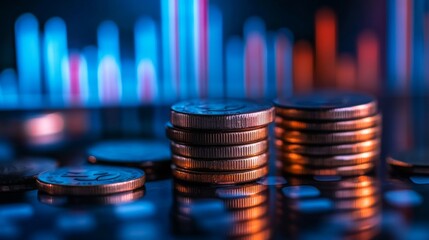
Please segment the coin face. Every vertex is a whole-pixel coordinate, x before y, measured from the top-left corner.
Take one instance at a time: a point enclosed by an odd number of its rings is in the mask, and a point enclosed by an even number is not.
[[[171,156],[168,143],[158,142],[160,141],[128,140],[118,140],[114,141],[107,141],[101,142],[93,146],[88,149],[88,161],[92,163],[97,163],[120,164],[139,167],[151,167],[159,165],[169,165]]]
[[[374,114],[377,109],[377,104],[375,99],[368,95],[349,92],[339,92],[321,91],[323,92],[309,93],[311,94],[298,95],[285,99],[279,99],[274,101],[277,113],[286,117],[292,118],[311,119],[315,118],[320,119],[350,119],[360,117],[365,117]]]
[[[65,167],[50,171],[44,172],[37,177],[37,183],[39,190],[55,195],[92,195],[107,194],[119,192],[129,191],[143,186],[145,182],[145,173],[141,170],[132,168],[99,166],[84,166],[80,167]]]
[[[271,109],[272,105],[268,103],[252,102],[252,101],[232,99],[214,99],[212,100],[193,100],[181,102],[173,105],[171,109],[176,112],[185,114],[194,115],[204,115],[208,116],[217,115],[223,116],[224,115],[234,115],[264,111]]]
[[[265,126],[272,122],[274,117],[273,115],[274,111],[272,104],[265,102],[256,102],[244,100],[223,99],[213,100],[191,100],[178,103],[172,106],[171,110],[171,122],[173,126],[182,128],[214,130],[228,130],[252,128]]]
[[[17,160],[10,162],[0,163],[0,192],[20,191],[25,190],[30,190],[35,188],[35,179],[38,174],[45,171],[51,170],[56,168],[57,164],[54,160],[42,158],[26,158],[28,159]]]

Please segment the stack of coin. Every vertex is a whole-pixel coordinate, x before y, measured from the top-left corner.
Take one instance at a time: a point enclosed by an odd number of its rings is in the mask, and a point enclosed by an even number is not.
[[[176,226],[178,231],[182,234],[190,235],[198,233],[212,237],[221,239],[225,238],[244,239],[269,239],[271,234],[268,202],[268,186],[253,182],[245,184],[222,186],[208,186],[174,181],[174,195],[173,212]]]
[[[272,104],[240,100],[223,99],[221,100],[195,100],[180,102],[171,107],[171,122],[166,125],[166,133],[171,142],[173,168],[173,176],[178,179],[186,181],[210,184],[234,184],[254,181],[268,175],[268,126],[273,120],[274,110]]]
[[[285,173],[301,175],[336,175],[345,176],[362,175],[372,171],[379,156],[381,129],[381,116],[378,112],[377,101],[373,98],[364,94],[333,92],[318,92],[310,94],[294,96],[290,98],[275,101],[276,110],[275,127],[276,146],[278,155],[277,159],[283,163],[282,169]]]

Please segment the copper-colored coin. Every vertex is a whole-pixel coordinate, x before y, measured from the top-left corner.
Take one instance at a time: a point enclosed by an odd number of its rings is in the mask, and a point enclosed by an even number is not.
[[[208,172],[192,171],[178,168],[174,167],[172,168],[173,176],[178,179],[191,182],[195,182],[211,184],[234,184],[250,182],[254,181],[263,177],[268,174],[268,167],[264,166],[259,168],[251,170],[244,171],[228,172]]]
[[[280,155],[278,157],[284,162],[288,164],[297,164],[315,167],[330,167],[345,166],[362,164],[371,162],[375,162],[379,157],[379,151],[371,151],[369,152],[365,152],[356,154],[344,155],[320,156],[311,156],[293,153],[282,152],[284,153],[279,152]]]
[[[283,167],[283,170],[287,173],[299,175],[309,175],[332,176],[336,175],[341,176],[352,176],[363,175],[372,171],[374,167],[374,163],[365,163],[356,165],[327,168],[311,168],[301,165],[297,164],[293,164],[287,165],[286,163]]]
[[[171,107],[171,122],[173,126],[183,128],[214,130],[232,130],[252,128],[265,126],[272,122],[274,118],[274,109],[270,103],[262,102],[257,102],[245,100],[227,99],[213,99],[209,100],[193,100],[181,102],[176,104]]]
[[[413,150],[397,153],[392,155],[387,158],[387,162],[391,167],[392,170],[395,170],[400,172],[418,174],[429,174],[429,151],[424,149],[417,149]]]
[[[267,194],[264,191],[263,193],[253,194],[255,195],[245,197],[237,198],[229,198],[231,199],[226,198],[222,199],[222,201],[227,209],[243,209],[251,207],[254,207],[266,202],[268,198]],[[198,198],[182,196],[176,196],[176,201],[183,205],[181,210],[186,213],[189,209],[184,209],[189,207],[192,203],[199,199]]]
[[[255,234],[265,229],[269,224],[269,219],[266,217],[262,217],[260,218],[254,219],[246,221],[242,221],[234,222],[229,230],[228,235],[232,237],[233,236],[238,236]]]
[[[285,118],[278,116],[275,119],[275,123],[280,127],[288,129],[310,131],[350,131],[368,128],[380,125],[381,123],[381,114],[375,114],[375,115],[358,119],[347,120],[343,121],[321,121],[315,122],[294,120]]]
[[[317,92],[304,95],[298,95],[285,99],[275,100],[276,114],[287,118],[313,120],[341,120],[361,118],[373,115],[377,112],[377,101],[370,96],[356,93],[338,92],[333,92],[326,91],[322,92]]]
[[[180,142],[189,144],[202,145],[234,145],[245,144],[263,140],[267,138],[269,133],[268,127],[259,128],[242,131],[231,131],[227,132],[217,131],[191,131],[183,129],[175,128],[169,122],[166,127],[167,137],[172,140],[176,142]]]
[[[263,185],[258,183],[251,183],[239,185],[225,186],[209,186],[194,184],[190,184],[187,182],[183,184],[175,180],[174,186],[174,190],[178,193],[185,196],[197,197],[208,198],[239,198],[251,196],[262,192],[268,189],[267,185]]]
[[[268,153],[263,153],[263,154],[245,158],[223,159],[210,159],[210,160],[185,157],[173,154],[172,158],[172,162],[181,168],[193,170],[218,171],[230,171],[245,170],[257,168],[266,165],[268,161]]]
[[[292,131],[286,130],[282,128],[276,127],[275,130],[275,137],[291,143],[308,144],[312,144],[329,145],[343,143],[352,143],[370,140],[381,136],[381,129],[378,127],[369,128],[360,130],[343,132],[321,133],[320,132],[316,133],[311,132]]]
[[[179,155],[183,156],[196,158],[217,159],[239,158],[255,156],[262,154],[268,150],[268,141],[266,140],[255,142],[255,143],[239,145],[227,146],[193,146],[181,144],[182,143],[171,142],[171,149],[173,153]]]
[[[242,221],[249,220],[261,217],[267,214],[268,212],[268,208],[267,204],[261,204],[256,206],[248,208],[247,208],[231,211],[228,213],[230,214],[233,221]]]
[[[345,177],[337,176],[333,177],[329,176],[328,177],[318,176],[313,178],[315,179],[309,178],[303,178],[294,176],[288,177],[288,182],[292,185],[311,185],[321,189],[331,191],[329,190],[346,189],[351,189],[364,188],[377,185],[377,181],[374,177],[363,175],[364,176]]]
[[[370,195],[370,196],[354,198],[347,199],[335,200],[333,202],[336,210],[355,210],[361,208],[368,208],[373,206],[377,204],[380,200],[378,195]]]
[[[315,145],[295,144],[289,143],[279,139],[276,139],[275,142],[277,148],[281,151],[293,153],[304,154],[316,156],[336,155],[353,154],[377,150],[380,148],[380,139],[374,139],[366,141],[346,144],[324,145]]]
[[[141,170],[132,168],[120,167],[94,166],[70,167],[64,167],[51,171],[41,173],[37,178],[37,186],[40,191],[43,191],[53,195],[98,195],[109,194],[128,191],[143,187],[146,179],[145,173]]]

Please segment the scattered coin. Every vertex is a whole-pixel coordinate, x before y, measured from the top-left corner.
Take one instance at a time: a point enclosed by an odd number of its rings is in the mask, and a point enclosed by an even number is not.
[[[265,127],[240,131],[235,131],[233,132],[229,131],[225,132],[221,131],[191,131],[183,129],[176,128],[172,126],[169,122],[166,127],[167,137],[173,141],[178,142],[185,143],[193,145],[197,144],[200,145],[233,145],[246,144],[264,140],[268,137],[269,130],[268,127]]]
[[[223,130],[244,129],[265,126],[272,122],[274,110],[272,104],[264,102],[257,102],[244,100],[222,99],[216,100],[194,100],[186,101],[175,104],[171,107],[171,124],[176,127],[196,129],[206,129]]]
[[[135,168],[101,166],[91,165],[93,166],[71,167],[64,167],[41,173],[37,178],[37,185],[39,190],[54,195],[99,195],[130,191],[144,186],[146,176],[143,171]]]
[[[171,160],[171,156],[168,143],[166,143],[154,140],[111,140],[109,141],[104,141],[96,144],[88,149],[87,158],[90,163],[119,165],[143,168],[156,167],[169,167]]]
[[[56,168],[57,164],[54,160],[43,158],[38,158],[32,157],[30,158],[22,159],[6,162],[0,163],[0,192],[9,192],[31,190],[36,188],[36,178],[38,174],[45,171],[52,170]]]

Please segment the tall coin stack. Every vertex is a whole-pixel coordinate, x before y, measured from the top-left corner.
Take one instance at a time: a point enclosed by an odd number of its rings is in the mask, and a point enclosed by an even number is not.
[[[193,100],[177,103],[171,107],[171,123],[167,123],[166,132],[171,142],[173,169],[173,176],[177,179],[186,181],[210,184],[234,184],[254,181],[267,175],[268,171],[268,126],[274,119],[274,109],[271,104],[251,101],[226,99],[218,100]]]
[[[373,97],[362,94],[334,92],[317,92],[312,94],[300,95],[285,99],[275,101],[276,123],[275,131],[277,154],[277,158],[282,164],[283,171],[288,174],[305,175],[335,175],[344,176],[363,175],[373,170],[379,156],[381,129],[381,116],[378,112],[377,102]]]

